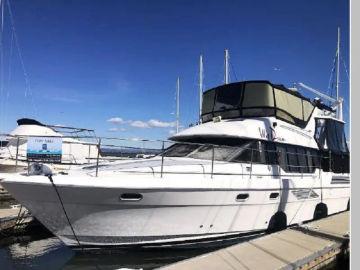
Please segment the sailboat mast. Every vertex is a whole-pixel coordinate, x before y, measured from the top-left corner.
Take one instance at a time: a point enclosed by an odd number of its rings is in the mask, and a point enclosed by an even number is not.
[[[201,121],[202,104],[203,86],[203,57],[204,56],[200,55],[199,66],[199,124]]]
[[[336,99],[338,103],[338,110],[337,115],[339,120],[343,120],[342,109],[342,100],[339,99],[339,85],[340,67],[340,27],[338,27],[338,31],[337,46],[337,63],[336,82]]]
[[[338,26],[338,31],[337,48],[337,66],[336,83],[336,98],[338,101],[339,97],[339,68],[340,52],[340,29]]]
[[[179,109],[179,105],[180,89],[180,79],[178,76],[177,80],[176,95],[176,133],[180,132],[179,131],[179,116],[180,114]]]
[[[225,49],[225,63],[224,67],[225,65],[224,79],[224,83],[227,84],[229,83],[229,54],[228,49]]]

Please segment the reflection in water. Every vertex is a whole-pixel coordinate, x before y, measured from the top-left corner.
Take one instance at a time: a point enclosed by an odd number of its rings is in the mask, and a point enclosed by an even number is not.
[[[92,269],[96,270],[129,268],[127,269],[151,269],[192,257],[215,250],[219,248],[254,238],[254,236],[245,238],[234,238],[209,244],[207,247],[188,249],[190,248],[157,248],[137,249],[130,250],[128,249],[104,250],[81,252],[76,253],[65,245],[55,237],[37,240],[33,240],[26,243],[16,243],[6,247],[0,248],[0,269],[37,269],[41,270],[58,269],[74,270],[83,269]]]
[[[0,249],[0,255],[1,269],[37,269],[42,270],[59,269],[74,255],[73,251],[62,244],[56,237],[51,238],[36,240],[24,243],[16,243]]]

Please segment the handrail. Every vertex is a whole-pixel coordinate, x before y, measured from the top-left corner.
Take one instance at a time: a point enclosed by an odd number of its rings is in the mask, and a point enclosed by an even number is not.
[[[232,174],[224,173],[227,175],[249,175],[250,180],[254,174],[253,169],[254,164],[266,164],[267,159],[269,158],[278,160],[280,152],[282,151],[277,150],[263,149],[264,147],[259,144],[259,146],[256,145],[234,146],[205,143],[179,142],[164,140],[150,140],[144,139],[134,140],[122,138],[102,137],[97,137],[98,142],[97,144],[84,142],[82,144],[91,146],[92,145],[96,146],[98,151],[96,157],[92,158],[90,156],[90,149],[88,159],[96,159],[95,174],[98,177],[100,164],[104,161],[109,160],[101,156],[101,147],[108,147],[126,149],[133,149],[146,150],[151,152],[150,155],[157,155],[161,157],[160,176],[162,178],[164,174],[173,173],[177,172],[168,172],[164,171],[164,167],[165,159],[172,157],[167,155],[167,148],[165,147],[165,143],[173,144],[188,145],[206,146],[211,148],[211,157],[202,159],[211,161],[211,170],[209,173],[205,171],[204,164],[200,164],[203,166],[203,175],[210,175],[212,179],[214,175],[225,174],[223,173],[215,172],[215,165],[216,161],[225,161],[244,164],[249,163],[251,164],[250,174]],[[332,152],[327,156],[315,154],[311,151],[293,152],[286,151],[281,155],[296,155],[297,165],[286,163],[286,167],[294,169],[294,172],[290,169],[288,173],[286,170],[287,175],[292,172],[299,173],[298,177],[302,177],[307,174],[313,174],[317,168],[321,169],[321,160],[324,160],[328,159],[330,172],[331,171],[332,161]],[[161,143],[161,148],[137,147],[126,145],[107,144],[102,141],[104,140],[116,140],[121,142],[144,143],[142,142],[155,143]],[[217,148],[226,149],[224,148],[236,149],[231,159],[227,160],[220,160],[215,156]],[[15,164],[15,169],[17,172],[20,153],[20,140],[21,138],[38,137],[38,136],[10,135],[5,133],[5,136],[17,138]],[[247,150],[251,150],[251,155],[250,160],[243,160],[235,161],[233,158]],[[263,156],[266,160],[257,160],[258,156],[253,152],[264,152]],[[69,163],[61,162],[59,163],[45,160],[40,162],[47,163],[70,165]],[[42,137],[50,137],[73,138],[73,136],[40,136]],[[301,165],[300,156],[305,156],[305,165]],[[76,165],[77,161],[72,153],[62,154],[64,155],[68,155],[73,158]],[[21,159],[23,161],[31,162],[33,160]],[[117,159],[110,159],[111,161],[118,160],[123,160],[123,158]],[[83,137],[77,137],[77,139],[86,138],[90,137],[85,136]],[[159,155],[150,151],[155,151],[159,151]],[[65,144],[71,144],[72,142],[65,142]],[[143,173],[141,172],[131,171],[134,173]],[[127,153],[129,156],[135,153]],[[273,154],[270,156],[265,154],[271,153]],[[279,166],[279,160],[275,165]],[[178,172],[180,174],[187,172]],[[4,136],[4,134],[0,134],[0,136]],[[195,152],[201,148],[197,148]],[[308,163],[310,159],[312,163]],[[192,174],[196,174],[195,172],[191,172]],[[275,152],[277,154],[273,156]]]

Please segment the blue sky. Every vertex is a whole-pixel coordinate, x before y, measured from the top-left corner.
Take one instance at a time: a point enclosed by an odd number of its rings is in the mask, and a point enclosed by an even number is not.
[[[306,0],[243,1],[216,0],[196,1],[182,0],[160,1],[132,0],[110,1],[79,1],[12,0],[11,5],[20,48],[32,90],[27,89],[16,48],[11,41],[9,14],[6,9],[3,36],[4,71],[3,89],[1,93],[0,131],[8,132],[16,126],[16,119],[23,117],[33,117],[45,123],[86,127],[96,129],[98,135],[109,136],[148,138],[167,138],[173,127],[175,104],[175,89],[177,76],[181,77],[181,122],[184,127],[196,122],[198,113],[198,59],[201,52],[204,56],[205,88],[210,88],[223,83],[223,50],[229,48],[232,67],[231,80],[244,80],[264,79],[290,86],[295,82],[301,82],[326,92],[336,48],[337,26],[342,28],[342,56],[348,68],[349,64],[349,6],[347,1],[329,0],[314,1]],[[341,80],[341,94],[345,99],[344,115],[347,120],[349,109],[349,89],[347,76],[342,65]]]

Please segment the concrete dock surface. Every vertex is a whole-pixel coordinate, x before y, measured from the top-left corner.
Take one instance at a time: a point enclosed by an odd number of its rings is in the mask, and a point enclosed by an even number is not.
[[[247,242],[240,243],[217,251],[175,263],[161,268],[169,270],[208,269],[220,269],[225,270],[244,269],[248,270],[269,269],[318,269],[334,260],[338,254],[344,251],[347,247],[349,239],[349,211],[338,214],[305,224],[305,225],[287,229],[276,233],[266,235]]]
[[[27,213],[27,210],[24,208],[22,208],[20,213],[19,214],[20,208],[18,207],[14,208],[12,208],[0,209],[0,220],[9,219],[11,219],[17,217],[18,215],[22,215]]]
[[[2,234],[8,230],[14,228],[12,227],[16,226],[20,227],[29,224],[32,220],[33,222],[33,217],[29,214],[28,210],[23,207],[16,207],[12,208],[0,209],[0,234]],[[0,239],[1,241],[1,237],[0,235]]]

